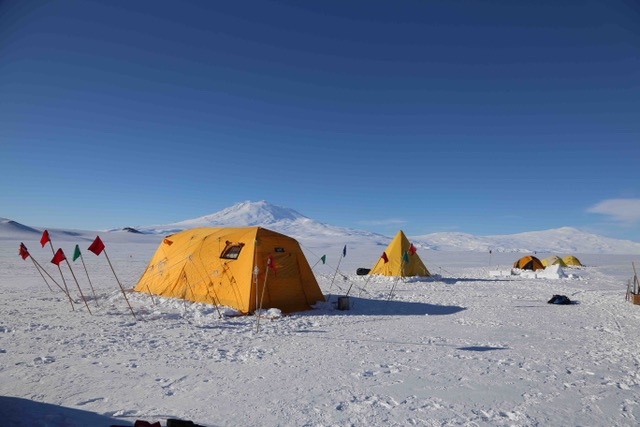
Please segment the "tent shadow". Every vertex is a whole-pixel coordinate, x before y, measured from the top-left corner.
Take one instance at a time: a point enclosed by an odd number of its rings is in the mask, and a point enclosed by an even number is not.
[[[482,346],[468,346],[466,347],[460,347],[456,348],[459,350],[470,351],[475,351],[480,352],[496,350],[507,350],[511,348],[507,347],[502,347]]]
[[[370,299],[358,297],[349,297],[350,301],[349,310],[338,310],[333,306],[337,305],[337,296],[333,295],[328,295],[327,299],[330,303],[323,303],[332,305],[331,312],[343,315],[367,315],[390,316],[413,316],[436,315],[451,315],[467,309],[465,307],[428,304],[427,303]],[[313,310],[302,313],[309,314],[326,314],[327,310]]]
[[[488,279],[470,278],[446,278],[442,277],[437,280],[437,282],[442,282],[446,284],[455,284],[461,282],[511,282],[513,279],[497,278]]]
[[[55,426],[82,427],[86,426],[101,427],[101,426],[108,427],[112,425],[133,426],[131,422],[98,414],[88,411],[65,407],[57,405],[34,401],[22,398],[6,396],[0,396],[0,422],[2,426],[21,427],[36,427]]]

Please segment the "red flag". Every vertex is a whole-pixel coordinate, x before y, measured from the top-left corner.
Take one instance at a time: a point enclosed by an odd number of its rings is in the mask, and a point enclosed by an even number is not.
[[[388,262],[388,258],[386,252],[383,251],[382,256],[381,254],[381,258],[385,261],[383,262],[386,263]]]
[[[46,244],[46,243],[50,242],[50,239],[48,231],[45,229],[41,238],[40,242],[43,248]]]
[[[274,276],[277,276],[275,264],[272,258],[271,254],[269,254],[267,260],[267,267],[271,268],[273,270]]]
[[[417,251],[413,244],[411,242],[409,250],[409,254],[412,255],[416,253]]]
[[[19,253],[23,260],[27,260],[25,259],[30,255],[25,245],[21,242],[20,244]]]
[[[105,248],[105,246],[99,237],[100,236],[97,236],[93,243],[89,246],[88,250],[92,252],[97,256],[101,254],[101,253]]]
[[[51,261],[51,263],[55,264],[59,266],[60,262],[61,262],[66,259],[66,258],[61,248],[55,253],[55,254]]]

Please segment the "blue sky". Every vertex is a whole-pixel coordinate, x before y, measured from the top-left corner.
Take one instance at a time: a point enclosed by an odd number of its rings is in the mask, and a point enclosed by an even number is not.
[[[640,3],[630,1],[365,1],[180,1],[4,1],[0,2],[0,215],[33,226],[93,229],[165,223],[206,215],[245,200],[265,200],[327,223],[393,235],[400,227],[412,236],[445,230],[485,235],[503,234],[570,226],[613,237],[640,241]]]

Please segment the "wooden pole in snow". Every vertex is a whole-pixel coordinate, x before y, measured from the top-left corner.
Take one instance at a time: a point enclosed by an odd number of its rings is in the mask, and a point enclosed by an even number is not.
[[[339,260],[335,271],[332,280],[329,290],[328,294],[330,295],[328,297],[327,300],[328,303],[331,296],[331,291],[340,265],[341,261],[346,255],[346,246],[345,244],[343,251]]]
[[[62,272],[61,268],[58,263],[57,267],[61,276],[64,286],[64,290],[68,297],[72,307],[72,310],[76,310],[73,304],[73,301],[70,295],[70,293]],[[49,235],[48,242],[52,251],[52,253],[55,257],[55,250],[54,250],[50,236]]]
[[[89,307],[85,297],[76,278],[74,273],[73,272],[70,264],[65,255],[65,260],[77,286],[78,290],[85,305],[91,315],[92,315],[92,313]]]
[[[265,270],[265,278],[263,286],[262,293],[260,300],[260,304],[259,309],[261,312],[266,287],[267,285],[267,280],[269,268],[267,267]],[[261,313],[258,313],[256,317],[257,317],[256,324],[256,332],[259,332],[259,323],[261,315]],[[258,310],[255,311],[258,312]]]
[[[137,319],[133,310],[126,295],[125,291],[117,276],[108,256],[106,249],[101,250],[105,253],[105,256],[114,275],[122,293],[127,303],[134,318],[134,319],[138,320]]]
[[[264,300],[264,292],[267,288],[267,277],[269,277],[269,263],[273,262],[270,257],[272,256],[270,254],[267,260],[267,268],[265,268],[264,275],[264,283],[262,286],[262,295],[260,298],[260,311],[262,311],[262,304]],[[256,320],[256,332],[260,332],[260,317],[263,313],[258,313]]]
[[[53,290],[40,270],[40,269],[31,255],[29,253],[29,257],[32,261],[34,266],[41,276],[45,282],[45,283],[51,292],[53,292]],[[60,289],[64,292],[64,291],[61,287]]]
[[[43,271],[58,287],[63,293],[68,296],[65,291],[59,283],[42,267],[34,258],[30,256],[30,257],[35,265],[42,275]]]
[[[81,252],[80,253],[80,258],[82,263],[88,280],[90,285],[96,306],[99,307],[97,300],[97,297],[88,273],[88,271]]]

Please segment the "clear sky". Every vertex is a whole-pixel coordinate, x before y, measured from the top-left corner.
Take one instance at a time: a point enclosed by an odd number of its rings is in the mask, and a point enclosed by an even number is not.
[[[634,0],[256,1],[37,1],[0,0],[0,215],[31,226],[92,229],[168,223],[209,214],[242,201],[266,200],[326,223],[394,235],[399,228],[412,235],[451,230],[483,235],[504,234],[571,226],[604,235],[640,241],[640,3]]]

